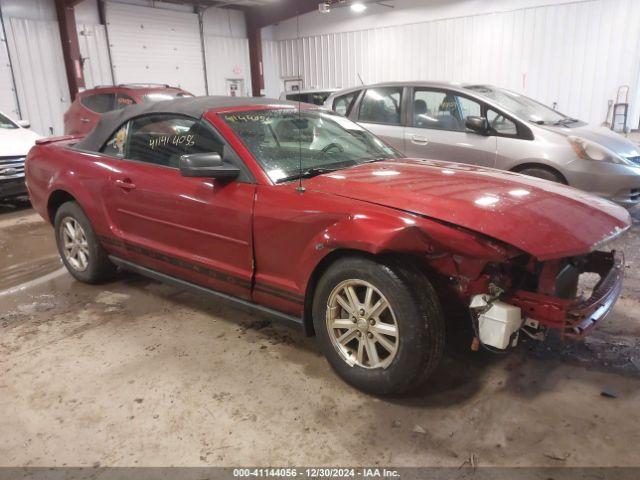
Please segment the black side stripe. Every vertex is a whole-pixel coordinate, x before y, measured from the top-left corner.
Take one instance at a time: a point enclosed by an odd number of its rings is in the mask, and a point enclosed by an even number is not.
[[[112,237],[100,236],[100,240],[106,244],[122,248],[132,252],[182,268],[198,273],[222,282],[248,289],[252,288],[252,282],[240,277],[207,267],[189,262],[178,258],[172,257],[154,250],[127,242]],[[278,297],[293,303],[300,304],[304,303],[304,297],[293,292],[263,284],[256,284],[254,289],[266,294]]]
[[[255,283],[255,290],[269,295],[276,296],[283,299],[293,303],[300,304],[304,303],[304,296],[299,295],[293,292],[288,291],[284,290],[264,284]]]

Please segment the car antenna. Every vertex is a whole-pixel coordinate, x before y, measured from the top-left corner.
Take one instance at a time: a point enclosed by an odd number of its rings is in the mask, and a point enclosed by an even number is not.
[[[357,73],[358,78],[360,81],[362,86],[364,86],[365,85],[361,76],[360,73]]]
[[[301,117],[301,95],[298,95],[298,126],[297,124],[299,147],[299,172],[298,185],[295,190],[299,193],[304,193],[305,189],[302,182],[303,173],[302,160],[302,143],[301,124],[302,126]],[[296,10],[297,49],[298,59],[298,78],[302,83],[301,70],[301,64],[302,58],[301,49],[302,41],[300,37],[299,16],[299,10]]]

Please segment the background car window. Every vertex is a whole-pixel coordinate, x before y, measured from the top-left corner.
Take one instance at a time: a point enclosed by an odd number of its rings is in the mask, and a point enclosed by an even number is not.
[[[350,112],[353,103],[360,91],[355,91],[335,98],[333,104],[333,110],[342,115],[347,116]]]
[[[309,92],[307,93],[303,93],[287,94],[286,98],[290,101],[298,101],[318,105],[322,105],[327,98],[330,94],[330,92]]]
[[[105,113],[114,109],[115,107],[115,99],[116,95],[112,93],[105,93],[103,94],[99,94],[89,95],[81,98],[81,104],[90,110],[96,113]]]
[[[127,122],[118,129],[106,143],[102,149],[101,152],[111,156],[114,156],[120,158],[124,158],[126,150],[127,134],[128,130],[129,122]]]
[[[501,114],[491,109],[487,110],[487,119],[492,130],[496,133],[502,135],[507,135],[514,136],[518,134],[516,123],[511,120],[505,117]]]
[[[423,89],[416,89],[414,93],[413,106],[413,126],[420,128],[427,128],[458,131],[465,131],[465,119],[469,116],[477,116],[481,115],[481,107],[480,103],[462,96],[457,95],[451,92]]]
[[[383,87],[385,88],[368,89],[366,93],[361,105],[359,115],[359,121],[395,125],[400,125],[401,115],[402,87]]]
[[[5,116],[1,114],[0,115],[0,128],[3,129],[17,129],[18,127],[15,123]]]
[[[136,103],[134,99],[128,95],[124,94],[117,94],[115,103],[115,107],[114,109],[118,110],[134,104]]]

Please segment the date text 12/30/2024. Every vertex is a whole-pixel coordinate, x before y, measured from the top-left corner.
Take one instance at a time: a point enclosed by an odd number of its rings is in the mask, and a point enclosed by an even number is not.
[[[298,477],[303,478],[361,478],[365,479],[372,478],[397,478],[400,476],[398,470],[383,468],[309,468],[245,468],[233,469],[233,477],[240,478],[262,477],[263,478],[294,478]]]

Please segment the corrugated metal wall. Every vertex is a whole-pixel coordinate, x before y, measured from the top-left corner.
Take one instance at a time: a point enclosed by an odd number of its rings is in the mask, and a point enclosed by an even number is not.
[[[282,69],[280,67],[279,46],[280,42],[262,39],[263,72],[265,89],[265,96],[272,98],[278,98],[283,90],[281,76]]]
[[[234,38],[222,36],[205,35],[205,46],[209,95],[227,95],[226,79],[240,79],[244,81],[244,91],[238,93],[239,96],[243,96],[250,95],[251,76],[250,72],[248,38]]]
[[[106,2],[106,17],[109,45],[113,67],[114,79],[116,83],[166,83],[183,88],[196,95],[205,95],[205,88],[203,60],[198,18],[197,14]]]
[[[414,24],[314,36],[282,41],[264,41],[264,51],[277,65],[280,78],[297,76],[300,61],[306,87],[347,87],[359,84],[358,73],[366,83],[395,80],[448,80],[466,82],[488,82],[521,92],[550,105],[556,102],[559,110],[595,124],[603,122],[607,112],[607,100],[614,98],[619,85],[630,84],[633,92],[637,89],[640,64],[640,0],[590,0],[566,4],[525,8],[512,11],[460,17]],[[266,78],[268,91],[281,90],[281,85],[273,86],[275,78]],[[629,125],[638,126],[638,109],[636,105]]]
[[[100,85],[109,85],[113,83],[113,79],[110,62],[106,32],[106,28],[102,25],[77,25],[79,44],[81,55],[84,60],[83,69],[85,84],[87,89]]]
[[[9,18],[5,23],[9,53],[11,57],[19,104],[22,118],[30,121],[34,130],[42,135],[63,134],[63,114],[69,106],[69,93],[57,22],[30,20],[18,18]]]
[[[15,89],[13,83],[10,61],[7,48],[6,41],[0,25],[0,111],[1,111],[14,118],[19,118],[19,113],[16,102]]]

